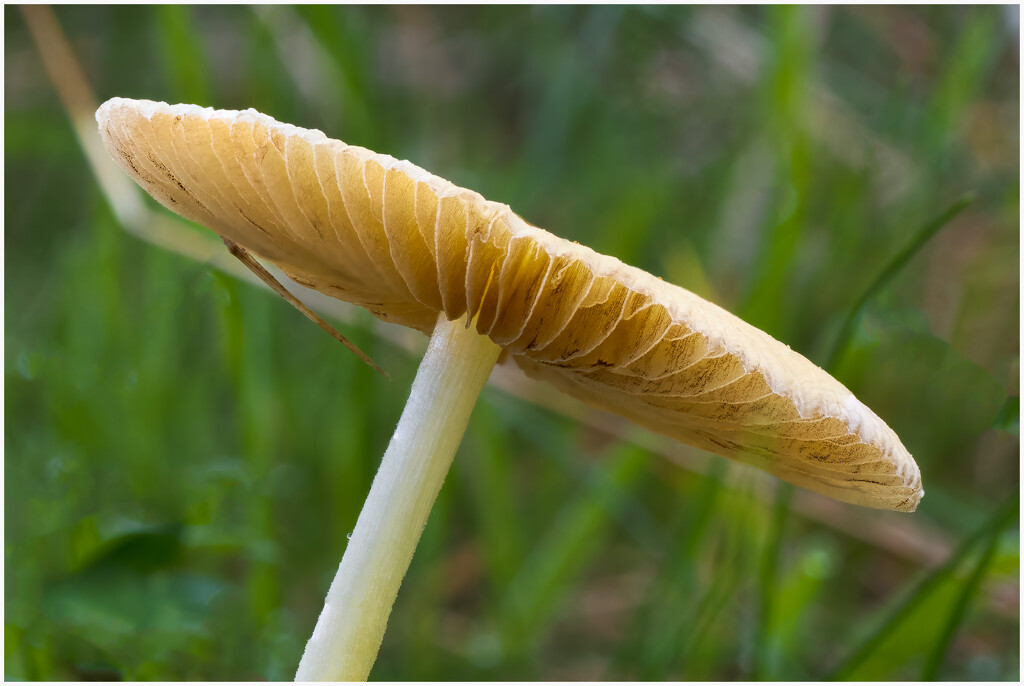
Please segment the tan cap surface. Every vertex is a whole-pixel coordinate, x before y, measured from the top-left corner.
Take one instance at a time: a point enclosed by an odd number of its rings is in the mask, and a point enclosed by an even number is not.
[[[715,305],[643,271],[527,224],[506,205],[494,203],[406,162],[327,138],[323,133],[280,123],[254,110],[240,112],[114,98],[96,112],[102,139],[115,160],[160,203],[273,262],[297,282],[366,308],[380,318],[430,332],[440,310],[452,321],[469,312],[478,331],[502,346],[528,375],[544,380],[594,406],[613,411],[659,433],[766,470],[793,483],[851,503],[912,512],[923,495],[918,467],[892,430],[836,380],[785,345]]]

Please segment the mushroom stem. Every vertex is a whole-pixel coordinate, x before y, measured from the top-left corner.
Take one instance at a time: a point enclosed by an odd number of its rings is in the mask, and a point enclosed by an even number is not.
[[[410,396],[374,480],[297,671],[296,681],[365,680],[373,666],[398,589],[408,568],[434,502],[445,479],[477,398],[499,357],[500,347],[468,325],[465,317],[452,323],[441,313],[413,383]]]

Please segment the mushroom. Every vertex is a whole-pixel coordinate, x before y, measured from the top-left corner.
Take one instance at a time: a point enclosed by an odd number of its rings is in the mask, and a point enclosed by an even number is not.
[[[913,512],[923,494],[918,467],[892,430],[836,380],[793,350],[717,306],[645,272],[530,225],[510,209],[431,174],[410,163],[327,138],[323,133],[278,122],[254,110],[232,111],[113,98],[96,111],[100,132],[109,153],[134,180],[166,207],[217,232],[224,240],[274,263],[296,282],[369,309],[378,318],[417,329],[431,336],[407,404],[382,461],[297,672],[298,680],[365,679],[373,665],[393,602],[479,393],[502,354],[527,373],[598,408],[621,414],[640,425],[688,444],[759,467],[795,484],[856,505]]]

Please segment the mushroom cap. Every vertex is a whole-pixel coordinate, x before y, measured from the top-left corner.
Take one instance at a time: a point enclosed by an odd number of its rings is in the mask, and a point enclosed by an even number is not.
[[[895,433],[841,384],[798,353],[716,305],[648,273],[528,224],[508,207],[457,186],[414,165],[275,120],[254,110],[233,111],[115,98],[103,103],[96,115],[103,142],[116,162],[162,205],[273,262],[296,282],[361,306],[383,320],[431,332],[440,311],[452,321],[468,313],[473,326],[505,349],[522,370],[597,408],[612,411],[656,432],[762,469],[802,487],[863,506],[913,512],[923,495],[918,467]]]

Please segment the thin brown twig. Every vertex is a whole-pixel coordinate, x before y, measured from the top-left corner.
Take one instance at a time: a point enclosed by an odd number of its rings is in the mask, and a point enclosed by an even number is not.
[[[223,242],[231,254],[235,257],[253,273],[294,307],[354,353],[367,364],[387,378],[391,377],[377,365],[371,358],[332,327],[323,319],[304,304],[284,287],[250,252],[230,239],[220,236]]]

